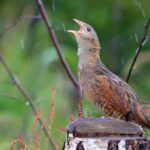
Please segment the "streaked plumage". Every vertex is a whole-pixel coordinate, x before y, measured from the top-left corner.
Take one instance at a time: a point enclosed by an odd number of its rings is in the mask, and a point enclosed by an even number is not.
[[[143,110],[142,106],[138,97],[136,94],[128,84],[116,75],[109,71],[101,61],[99,57],[99,53],[101,48],[96,33],[93,28],[89,25],[83,22],[76,19],[74,19],[76,23],[80,26],[80,30],[78,31],[74,31],[70,30],[68,31],[74,34],[78,44],[78,55],[79,59],[78,72],[80,86],[82,91],[85,96],[99,111],[103,111],[107,116],[133,122],[143,126],[144,127],[150,128],[150,120]]]

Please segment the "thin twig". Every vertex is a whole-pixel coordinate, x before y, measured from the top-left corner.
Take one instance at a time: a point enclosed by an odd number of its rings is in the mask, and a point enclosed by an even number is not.
[[[11,69],[9,68],[4,59],[2,55],[0,53],[0,60],[1,62],[8,74],[11,78],[14,83],[20,92],[25,98],[25,99],[29,104],[31,108],[35,115],[36,117],[37,112],[36,108],[33,102],[33,100],[25,89],[22,85],[18,79],[13,73]],[[44,123],[40,117],[39,120],[38,120],[41,126],[43,131],[48,139],[53,148],[54,149],[56,150],[55,143],[52,138],[50,134],[48,132]]]
[[[149,27],[150,25],[150,18],[149,18],[145,26],[145,29],[144,34],[142,40],[141,40],[139,45],[136,50],[135,55],[133,59],[132,63],[127,76],[126,82],[128,83],[131,75],[132,71],[137,59],[139,54],[140,54],[141,50],[148,40],[150,38],[147,36]]]
[[[36,20],[41,19],[41,16],[26,16],[20,19],[17,20],[19,21],[16,21],[8,26],[2,31],[0,31],[0,37],[1,37],[11,30],[18,25],[21,21],[26,19],[27,20],[32,20],[30,19]]]
[[[4,30],[0,32],[0,37],[2,37],[2,35],[3,35],[7,32],[14,28],[16,25],[17,27],[18,22],[16,21],[10,25],[4,29]]]
[[[12,100],[18,100],[18,98],[4,94],[0,94],[0,97],[5,97]]]
[[[72,82],[76,90],[77,95],[78,99],[78,104],[79,102],[81,107],[82,105],[81,99],[82,95],[81,97],[80,87],[78,82],[73,74],[66,61],[63,55],[62,56],[60,45],[56,35],[52,28],[52,26],[48,18],[48,16],[44,7],[42,0],[37,0],[38,8],[39,6],[40,13],[42,17],[44,22],[45,22],[47,28],[50,35],[50,37],[56,50],[60,60],[68,76]],[[81,116],[81,112],[79,112],[79,109],[82,111],[82,108],[79,108],[78,109],[79,118]]]
[[[78,83],[70,69],[65,59],[64,58],[64,57],[61,52],[60,45],[56,36],[56,35],[52,29],[52,25],[50,23],[44,7],[42,0],[37,0],[37,1],[41,15],[46,25],[50,35],[51,39],[56,50],[61,62],[64,67],[65,71],[66,69],[67,74],[73,83],[75,87],[78,87],[79,86]]]
[[[11,81],[1,81],[0,84],[12,85],[13,86],[15,84]]]

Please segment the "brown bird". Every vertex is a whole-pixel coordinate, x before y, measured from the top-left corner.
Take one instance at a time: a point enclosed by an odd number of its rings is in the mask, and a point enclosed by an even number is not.
[[[140,100],[136,94],[130,86],[124,81],[119,77],[106,68],[104,64],[102,63],[100,58],[99,55],[101,47],[96,33],[94,29],[89,25],[79,20],[75,19],[73,20],[80,26],[80,30],[78,31],[69,30],[67,31],[73,33],[75,37],[78,44],[78,56],[79,60],[78,67],[78,72],[79,82],[83,95],[100,111],[104,112],[107,116],[124,120],[136,123],[143,126],[143,127],[150,128],[150,120],[149,118],[144,111],[140,102]]]

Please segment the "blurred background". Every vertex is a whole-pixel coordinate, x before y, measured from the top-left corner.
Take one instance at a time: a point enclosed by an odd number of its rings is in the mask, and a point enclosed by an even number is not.
[[[68,116],[72,115],[76,120],[77,116],[77,101],[75,89],[65,72],[54,48],[44,23],[40,16],[36,2],[37,1],[25,0],[6,0],[8,1],[1,0],[0,5],[0,51],[3,55],[7,63],[32,97],[38,110],[40,110],[43,119],[48,127],[51,108],[52,90],[54,87],[56,94],[54,98],[55,106],[55,113],[51,133],[54,139],[59,143],[60,132],[59,131],[60,128],[66,128],[70,121]],[[101,58],[104,64],[112,71],[121,77],[125,80],[127,76],[129,68],[139,42],[143,36],[144,26],[150,16],[150,0],[128,0],[124,1],[120,0],[107,1],[97,0],[88,0],[84,1],[78,0],[73,1],[67,0],[44,0],[44,4],[45,6],[54,30],[59,40],[62,52],[75,76],[77,77],[77,65],[78,61],[77,54],[77,45],[73,36],[65,31],[68,29],[77,29],[79,28],[72,19],[75,18],[86,22],[94,27],[99,37],[102,47],[101,54]],[[0,65],[0,149],[5,150],[10,149],[10,145],[17,137],[20,132],[28,144],[29,149],[34,149],[32,138],[34,139],[32,131],[35,118],[31,109],[17,89],[1,64]],[[142,102],[150,102],[150,42],[148,42],[142,50],[132,73],[129,83],[142,100]],[[83,101],[85,117],[88,112],[89,112],[91,116],[100,116],[100,113],[96,112],[92,106],[84,99]],[[41,150],[46,144],[46,139],[39,126],[35,130],[40,133],[41,143]],[[65,133],[64,135],[62,142],[65,138]]]

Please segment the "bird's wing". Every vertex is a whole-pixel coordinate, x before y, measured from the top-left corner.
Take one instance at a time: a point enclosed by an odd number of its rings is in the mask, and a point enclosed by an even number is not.
[[[98,82],[99,80],[99,85],[103,91],[103,92],[100,93],[100,98],[103,99],[107,100],[111,105],[111,107],[115,110],[120,111],[123,116],[121,117],[126,120],[126,119],[130,121],[131,120],[138,120],[143,124],[149,124],[150,122],[144,111],[137,95],[127,83],[114,74],[111,73],[106,75],[107,74],[99,75],[97,78]],[[127,118],[125,117],[129,117],[130,118]],[[110,113],[112,113],[111,110]]]
[[[97,77],[97,81],[99,81],[99,85],[103,91],[100,94],[101,99],[104,99],[108,101],[115,111],[116,110],[123,112],[121,113],[125,115],[129,112],[131,112],[132,114],[132,115],[136,116],[136,105],[138,104],[140,105],[139,99],[135,93],[127,83],[122,80],[117,76],[111,73],[111,74],[104,75],[100,75]]]

